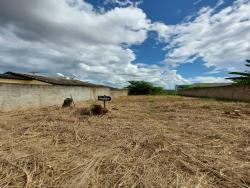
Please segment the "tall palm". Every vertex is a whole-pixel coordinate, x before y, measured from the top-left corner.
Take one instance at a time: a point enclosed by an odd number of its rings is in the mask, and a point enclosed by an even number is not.
[[[234,83],[243,85],[250,84],[250,71],[247,71],[243,72],[230,72],[230,74],[235,75],[239,75],[239,77],[226,78],[233,81]],[[247,62],[247,64],[244,64],[248,67],[250,67],[250,60],[246,60]]]

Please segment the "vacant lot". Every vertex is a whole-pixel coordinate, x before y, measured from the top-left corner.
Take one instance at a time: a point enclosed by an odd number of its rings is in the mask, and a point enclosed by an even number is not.
[[[90,105],[86,103],[78,104],[76,108],[64,109],[53,107],[31,110],[15,111],[8,113],[0,112],[0,187],[198,187],[250,187],[250,104],[245,103],[225,102],[202,99],[197,99],[177,97],[150,97],[134,97],[122,98],[109,103],[110,113],[104,116],[98,117],[79,116],[79,107]]]

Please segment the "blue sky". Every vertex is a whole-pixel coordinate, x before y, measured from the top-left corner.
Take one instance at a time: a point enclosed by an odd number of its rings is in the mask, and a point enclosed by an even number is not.
[[[90,82],[107,84],[118,87],[126,86],[128,80],[144,80],[168,88],[173,88],[177,84],[188,84],[200,82],[227,82],[224,78],[229,76],[228,72],[238,70],[244,70],[245,59],[250,59],[250,0],[173,0],[92,0],[47,0],[35,2],[31,0],[1,0],[0,5],[0,71],[36,72],[54,76],[58,75],[73,76]]]

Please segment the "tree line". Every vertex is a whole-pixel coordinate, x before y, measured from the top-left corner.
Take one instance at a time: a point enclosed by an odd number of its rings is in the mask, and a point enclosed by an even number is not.
[[[128,80],[129,84],[126,88],[129,90],[129,94],[132,95],[160,95],[175,94],[175,91],[167,90],[165,88],[157,86],[154,86],[152,83],[144,81],[129,81]]]

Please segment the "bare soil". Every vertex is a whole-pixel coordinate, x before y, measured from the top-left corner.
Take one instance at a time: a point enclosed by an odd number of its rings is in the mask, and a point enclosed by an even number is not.
[[[14,111],[0,113],[0,187],[106,187],[197,187],[245,187],[250,187],[250,104],[246,103],[214,101],[214,100],[178,97],[156,96],[146,96],[144,97],[131,97],[117,99],[108,104],[109,112],[103,116],[80,116],[80,108],[88,106],[91,102],[77,104],[77,108],[68,108],[64,109],[55,106],[46,108]]]

